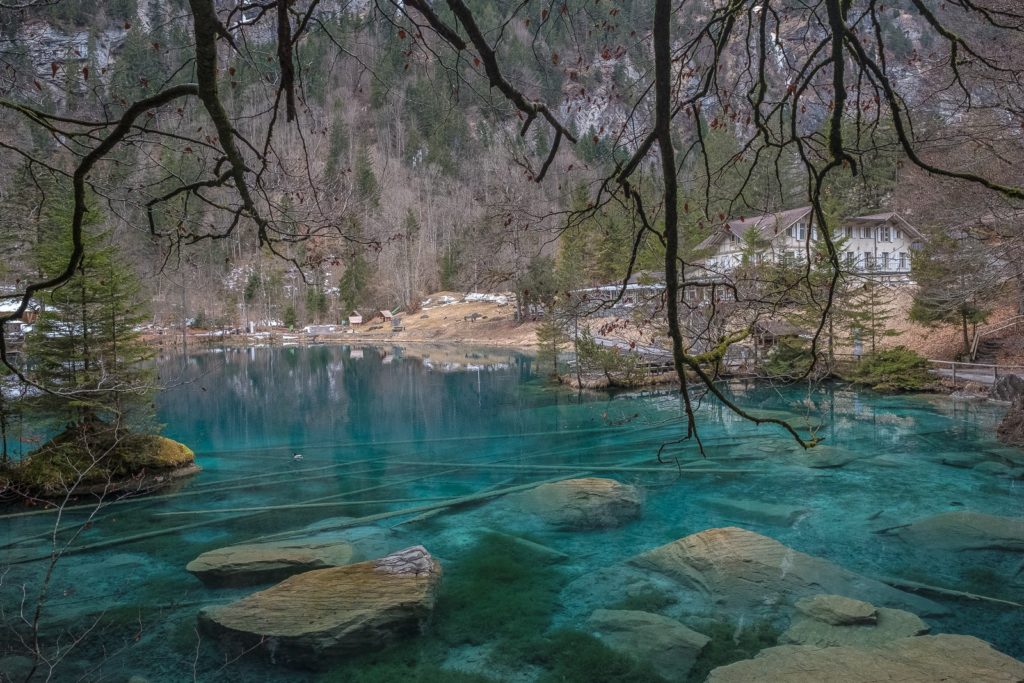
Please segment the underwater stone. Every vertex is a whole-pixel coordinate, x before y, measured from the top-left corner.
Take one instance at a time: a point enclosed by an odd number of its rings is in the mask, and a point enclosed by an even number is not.
[[[348,542],[335,540],[319,542],[301,541],[288,541],[230,546],[205,552],[190,562],[185,568],[208,586],[243,586],[282,580],[292,575],[312,570],[348,564],[354,559],[354,549]]]
[[[681,680],[686,678],[700,653],[711,639],[675,620],[661,615],[643,611],[598,609],[590,616],[588,623],[605,644],[617,651],[643,662],[649,663],[658,674],[669,680]]]
[[[842,467],[861,458],[862,457],[850,451],[830,446],[820,445],[815,447],[792,452],[790,456],[790,461],[812,468],[821,469]]]
[[[978,550],[997,550],[1024,552],[1024,519],[998,516],[963,510],[934,515],[890,531],[909,544],[921,547],[951,551]]]
[[[904,637],[876,647],[822,647],[807,645],[786,645],[765,649],[753,658],[714,669],[704,683],[820,683],[824,681],[841,681],[845,683],[876,683],[880,681],[898,681],[902,683],[976,683],[981,680],[990,683],[1018,683],[1024,679],[1024,663],[997,651],[986,642],[970,636],[954,635]]]
[[[977,470],[977,471],[998,476],[1008,476],[1013,471],[1010,467],[1000,462],[988,461],[976,465],[973,469]]]
[[[970,453],[960,453],[945,453],[940,456],[939,461],[944,465],[952,467],[968,469],[972,468],[981,462],[982,458],[978,454]]]
[[[808,617],[827,624],[836,625],[873,624],[877,623],[877,608],[872,604],[838,595],[817,595],[812,597],[800,599],[795,605],[798,611]]]
[[[896,639],[926,634],[930,629],[920,618],[910,612],[887,608],[877,608],[873,605],[839,596],[821,595],[798,601],[797,605],[798,613],[790,627],[780,638],[780,642],[824,647],[843,646],[872,646],[885,644]]]
[[[754,500],[736,500],[720,498],[705,498],[700,501],[703,506],[729,516],[734,516],[750,522],[769,525],[790,526],[796,522],[799,518],[809,512],[806,508],[770,503]]]
[[[553,526],[568,530],[607,528],[620,526],[640,516],[642,509],[642,495],[639,488],[610,479],[593,477],[566,480],[544,484],[518,495],[514,499],[521,509],[537,515]]]
[[[826,592],[864,600],[877,604],[905,608],[921,614],[943,614],[945,610],[934,602],[893,588],[878,581],[845,569],[826,560],[799,552],[771,538],[736,527],[708,529],[635,556],[629,561],[632,565],[665,575],[682,587],[698,594],[698,600],[714,610],[773,613],[781,605],[791,605],[798,599]]]
[[[202,554],[189,563],[186,568],[208,586],[241,586],[278,581],[301,572],[341,565],[383,556],[397,549],[399,541],[391,530],[375,526],[366,526],[331,530],[332,525],[342,524],[351,518],[330,518],[306,527],[296,539],[222,547]]]
[[[481,536],[488,535],[497,537],[504,541],[522,548],[526,552],[535,555],[539,561],[545,564],[556,564],[569,560],[569,555],[550,547],[527,539],[502,532],[486,527],[481,527],[476,530]]]
[[[346,655],[379,649],[403,637],[412,636],[421,632],[433,609],[441,576],[441,565],[421,546],[414,546],[376,560],[339,567],[311,571],[291,577],[273,587],[227,605],[204,608],[199,614],[199,625],[240,653],[254,648],[267,652],[273,661],[308,668],[321,668]]]

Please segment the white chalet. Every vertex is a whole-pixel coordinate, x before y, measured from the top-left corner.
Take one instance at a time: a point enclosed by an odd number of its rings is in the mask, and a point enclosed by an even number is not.
[[[812,207],[804,207],[775,213],[731,220],[699,244],[697,250],[708,255],[701,263],[709,279],[722,276],[743,263],[744,255],[754,249],[753,257],[757,263],[806,263],[813,253],[815,244],[820,238]],[[847,272],[862,273],[867,277],[891,282],[910,281],[912,251],[920,246],[924,239],[921,233],[895,212],[844,218],[834,239],[841,242],[841,264]]]

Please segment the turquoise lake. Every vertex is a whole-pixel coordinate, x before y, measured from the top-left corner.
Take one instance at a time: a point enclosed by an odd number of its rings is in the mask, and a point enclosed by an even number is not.
[[[692,441],[678,442],[685,430],[678,396],[668,390],[583,395],[544,383],[531,356],[508,350],[321,346],[205,351],[159,359],[160,379],[169,386],[156,399],[165,434],[193,448],[202,471],[156,496],[64,511],[59,528],[72,531],[94,515],[55,569],[40,621],[47,652],[81,638],[54,670],[53,680],[244,681],[606,680],[597,671],[588,679],[569,675],[572,663],[543,647],[582,648],[587,617],[594,608],[649,601],[649,609],[672,611],[671,596],[589,594],[587,577],[655,547],[710,528],[740,526],[869,577],[892,577],[1019,602],[1024,601],[1024,555],[997,551],[936,552],[875,532],[957,509],[1024,518],[1024,481],[942,463],[964,458],[1001,463],[1021,457],[995,441],[995,428],[1006,407],[934,396],[884,396],[832,384],[814,389],[742,383],[723,385],[739,404],[807,423],[839,467],[819,468],[780,428],[742,421],[707,397],[698,403],[706,460]],[[342,517],[359,518],[571,474],[609,477],[644,489],[643,516],[619,528],[573,532],[552,529],[497,498],[413,520],[409,514],[367,522],[392,529],[393,550],[421,544],[439,559],[446,573],[434,625],[416,642],[318,672],[289,669],[256,652],[236,659],[195,628],[197,611],[204,605],[229,602],[267,586],[209,589],[184,569],[201,552]],[[0,638],[0,663],[24,650],[9,629],[18,619],[24,586],[30,608],[46,569],[55,514],[0,516],[3,574],[0,592],[7,630]],[[1024,609],[991,602],[928,596],[947,613],[925,619],[934,632],[971,634],[1018,658],[1024,658]],[[565,561],[538,569],[510,557],[511,575],[495,570],[480,553],[514,551],[488,529],[531,540],[567,555]],[[720,500],[772,503],[802,510],[789,524],[770,523],[723,510]],[[519,609],[504,626],[487,617],[490,598],[499,611],[524,600],[522,628],[534,633],[514,632]],[[767,624],[722,621],[739,643],[743,628],[771,630]],[[662,465],[655,455],[666,443]]]

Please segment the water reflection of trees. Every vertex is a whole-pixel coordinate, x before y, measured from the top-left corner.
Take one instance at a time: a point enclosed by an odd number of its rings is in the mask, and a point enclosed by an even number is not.
[[[299,448],[385,441],[423,441],[461,435],[506,433],[515,434],[525,429],[519,411],[537,406],[537,396],[523,397],[533,389],[520,380],[530,375],[531,358],[509,351],[505,369],[462,372],[431,372],[421,361],[368,349],[354,355],[348,346],[303,348],[226,350],[220,353],[199,353],[186,358],[170,357],[161,360],[161,375],[181,375],[182,381],[159,396],[160,413],[170,433],[191,439],[199,449],[237,449],[272,446]],[[550,391],[541,400],[549,403],[569,402],[572,398]]]

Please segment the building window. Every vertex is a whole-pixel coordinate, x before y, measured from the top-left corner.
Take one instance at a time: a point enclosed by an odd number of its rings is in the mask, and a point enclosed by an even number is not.
[[[897,240],[901,240],[902,238],[902,234],[900,230],[898,229],[894,229],[894,239]]]
[[[845,255],[845,265],[849,268],[853,268],[855,261],[855,253],[851,251],[847,251]]]
[[[697,293],[696,289],[692,287],[685,288],[685,297],[687,301],[697,301]]]
[[[881,266],[882,270],[887,271],[889,268],[889,252],[882,252],[881,259]]]
[[[909,263],[908,254],[905,252],[900,252],[899,259],[899,269],[902,271],[909,270]]]
[[[881,226],[878,230],[878,238],[880,242],[892,242],[891,227],[889,226]]]
[[[803,222],[799,222],[787,228],[787,235],[791,237],[802,241],[806,239],[807,234],[806,230],[806,226]]]
[[[817,241],[818,239],[818,232],[817,228],[812,228],[811,233],[811,237],[812,241]]]
[[[871,228],[866,226],[861,228],[861,238],[867,239],[871,239],[872,235],[871,232]]]
[[[846,227],[845,230],[845,235],[846,239],[852,239],[853,237],[853,228],[851,227]]]
[[[874,261],[875,261],[874,256],[871,252],[865,252],[865,268],[869,270],[873,269],[875,264]]]

